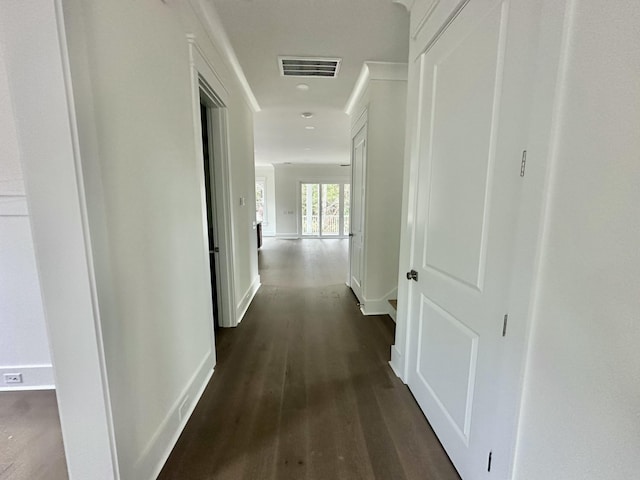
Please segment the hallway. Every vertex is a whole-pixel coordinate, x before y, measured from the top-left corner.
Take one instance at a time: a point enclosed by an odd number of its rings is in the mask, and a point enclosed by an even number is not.
[[[457,475],[408,390],[393,373],[387,364],[395,324],[387,316],[365,317],[361,315],[351,292],[344,284],[348,268],[346,240],[310,240],[295,241],[266,239],[260,258],[262,286],[240,327],[219,332],[217,343],[217,364],[214,376],[160,475],[159,479],[247,479],[251,480],[286,479],[458,479]]]

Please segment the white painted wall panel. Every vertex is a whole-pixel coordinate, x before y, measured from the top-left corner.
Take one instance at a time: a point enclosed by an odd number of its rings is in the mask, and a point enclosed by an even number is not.
[[[0,389],[41,388],[51,388],[54,383],[51,361],[34,250],[25,194],[17,135],[3,51],[0,48],[0,333],[0,373],[23,373],[23,383],[18,385],[5,385],[0,375]]]
[[[70,314],[67,323],[52,317],[57,353],[66,340],[68,347],[55,361],[65,382],[61,407],[70,471],[80,478],[111,478],[110,452],[101,403],[93,394],[103,386],[93,349],[104,347],[110,399],[105,397],[112,410],[119,475],[123,479],[154,478],[186,419],[177,413],[184,399],[192,406],[213,367],[207,250],[203,237],[203,217],[193,115],[191,72],[187,34],[195,34],[196,40],[228,91],[229,143],[233,198],[245,197],[245,206],[232,201],[236,301],[241,301],[258,279],[254,219],[252,112],[225,60],[213,44],[191,3],[71,1],[62,3],[33,1],[10,3],[18,21],[33,19],[33,26],[18,42],[20,25],[5,30],[12,41],[12,79],[19,88],[12,92],[12,101],[20,106],[21,122],[17,135],[27,155],[30,198],[35,204],[38,261],[44,268],[43,284],[48,285],[50,312]],[[46,102],[27,88],[47,81]],[[73,256],[55,260],[50,253],[72,248]],[[50,292],[68,292],[79,291],[73,303]],[[91,362],[71,366],[67,361],[76,354],[78,359],[91,357]],[[57,26],[64,27],[67,43],[58,37]],[[68,381],[75,367],[79,374],[77,384]],[[79,330],[77,341],[68,331],[75,325]],[[77,436],[76,425],[92,431]],[[46,171],[50,170],[51,183],[42,182]],[[63,61],[68,47],[70,72]],[[42,151],[50,151],[57,156],[48,160]],[[95,374],[90,381],[83,380],[87,371]],[[82,243],[90,232],[90,245]],[[87,344],[89,330],[95,335]]]
[[[368,121],[368,150],[367,155],[365,223],[365,264],[366,278],[364,282],[364,291],[365,303],[376,305],[371,313],[385,312],[388,307],[387,300],[396,296],[400,240],[400,218],[402,199],[402,182],[404,155],[406,95],[407,81],[395,81],[371,80],[368,89],[369,100]]]
[[[570,2],[571,25],[567,33],[568,46],[559,116],[557,153],[552,168],[544,246],[526,379],[515,478],[522,480],[561,478],[565,480],[635,478],[640,470],[640,402],[640,321],[640,217],[637,212],[640,201],[640,82],[640,29],[640,3],[633,1],[578,0]]]

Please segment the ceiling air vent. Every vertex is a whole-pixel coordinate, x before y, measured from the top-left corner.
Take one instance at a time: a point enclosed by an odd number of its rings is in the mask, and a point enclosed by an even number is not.
[[[299,77],[308,77],[335,78],[338,73],[341,61],[339,58],[321,58],[299,57],[290,57],[280,56],[278,58],[280,71],[282,76]]]

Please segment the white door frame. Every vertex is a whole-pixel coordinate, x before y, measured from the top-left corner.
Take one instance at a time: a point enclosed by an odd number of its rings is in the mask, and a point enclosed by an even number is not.
[[[231,214],[231,204],[228,129],[228,114],[226,106],[228,102],[229,95],[212,66],[207,60],[192,34],[188,36],[191,70],[193,117],[200,187],[203,210],[203,238],[208,252],[208,237],[206,211],[206,190],[204,182],[204,166],[200,111],[201,95],[204,99],[211,120],[209,134],[213,185],[216,231],[216,244],[220,250],[216,258],[216,268],[219,273],[217,285],[219,297],[219,325],[223,327],[235,327],[238,323],[235,313],[235,284],[233,262],[235,256],[233,236],[233,218]],[[212,344],[214,342],[212,329]],[[213,329],[213,317],[211,324]]]
[[[501,434],[510,448],[490,472],[497,478],[511,478],[516,448],[516,441],[531,329],[531,321],[534,315],[540,264],[545,237],[548,197],[554,165],[557,159],[558,130],[564,93],[565,73],[570,47],[569,38],[575,0],[544,0],[542,7],[541,23],[544,27],[537,55],[531,62],[536,65],[531,120],[529,128],[528,159],[518,216],[519,220],[515,238],[512,284],[508,305],[510,334],[505,338],[504,359],[518,358],[518,362],[505,361],[502,367],[502,382],[497,386],[499,405],[498,409],[503,413],[495,430]],[[392,348],[390,365],[396,374],[406,383],[408,372],[408,344],[415,327],[409,315],[409,300],[413,283],[404,278],[413,261],[413,244],[418,186],[416,182],[419,162],[417,150],[420,121],[417,117],[419,99],[417,95],[420,72],[420,57],[442,31],[439,25],[434,25],[431,36],[422,35],[420,45],[412,43],[409,59],[409,68],[405,162],[403,185],[403,197],[396,339]],[[464,7],[464,0],[458,7]]]

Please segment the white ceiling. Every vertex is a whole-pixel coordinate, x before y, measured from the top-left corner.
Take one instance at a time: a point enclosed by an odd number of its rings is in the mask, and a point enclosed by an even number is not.
[[[257,164],[285,163],[319,163],[340,164],[349,163],[350,157],[349,119],[343,110],[365,61],[407,62],[409,17],[404,7],[389,0],[211,0],[215,7],[261,110],[255,117],[255,147]],[[278,65],[278,55],[321,57],[339,57],[343,59],[337,78],[286,78],[281,76]],[[308,84],[310,89],[304,92],[295,88],[298,83]],[[302,119],[301,112],[313,112],[313,119]],[[306,125],[315,126],[314,130],[304,129]]]

